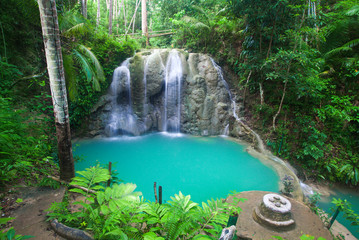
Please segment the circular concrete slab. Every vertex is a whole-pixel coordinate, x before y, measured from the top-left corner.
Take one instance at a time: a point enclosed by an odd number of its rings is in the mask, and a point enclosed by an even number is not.
[[[287,198],[291,203],[291,207],[292,217],[295,223],[288,228],[282,229],[276,229],[272,227],[262,225],[256,222],[253,218],[253,213],[256,207],[262,204],[263,196],[271,192],[257,191],[250,191],[248,192],[243,192],[234,196],[234,197],[247,199],[246,201],[237,203],[237,206],[241,207],[242,211],[240,214],[236,224],[237,233],[236,233],[239,239],[265,240],[270,239],[274,236],[279,236],[285,239],[291,240],[300,239],[298,238],[304,234],[308,234],[317,237],[315,238],[322,237],[328,240],[334,239],[333,238],[330,232],[324,225],[318,216],[313,213],[307,206],[300,202],[291,198]],[[227,197],[227,202],[233,202],[233,196]]]

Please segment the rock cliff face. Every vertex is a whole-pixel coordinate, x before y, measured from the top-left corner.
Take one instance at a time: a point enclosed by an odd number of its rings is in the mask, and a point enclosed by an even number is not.
[[[153,50],[138,53],[114,71],[113,81],[107,95],[103,96],[93,109],[90,119],[89,130],[91,136],[102,135],[108,136],[122,134],[138,135],[148,132],[157,131],[180,132],[196,135],[220,135],[226,132],[230,123],[234,119],[233,100],[227,84],[223,78],[221,70],[210,57],[204,54],[189,53],[178,50]]]

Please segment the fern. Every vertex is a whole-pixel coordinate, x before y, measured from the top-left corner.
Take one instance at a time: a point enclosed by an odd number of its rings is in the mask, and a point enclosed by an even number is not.
[[[88,168],[84,171],[77,171],[77,173],[82,176],[80,176],[74,177],[70,185],[77,185],[88,189],[88,190],[92,190],[97,191],[105,188],[99,184],[104,183],[110,179],[109,171],[106,169],[100,168],[99,166]],[[72,189],[69,191],[81,193],[85,196],[87,196],[89,191],[85,192],[84,190],[78,189]]]

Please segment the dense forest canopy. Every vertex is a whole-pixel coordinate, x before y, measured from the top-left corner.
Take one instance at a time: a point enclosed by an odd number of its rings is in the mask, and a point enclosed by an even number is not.
[[[234,74],[231,84],[241,94],[245,108],[244,117],[262,136],[272,151],[302,169],[301,178],[323,179],[357,186],[359,181],[359,4],[357,0],[326,1],[298,0],[291,1],[285,0],[208,0],[146,0],[56,0],[69,103],[70,119],[73,133],[80,134],[92,107],[110,85],[113,69],[140,48],[181,48],[193,52],[209,53],[223,66]],[[0,145],[1,149],[0,184],[2,188],[14,179],[31,182],[57,169],[52,163],[57,161],[52,108],[43,47],[39,12],[36,0],[9,0],[0,2],[0,82],[1,120]],[[148,33],[142,31],[141,9],[146,4]],[[150,37],[146,45],[146,34]],[[151,37],[158,33],[160,37]]]

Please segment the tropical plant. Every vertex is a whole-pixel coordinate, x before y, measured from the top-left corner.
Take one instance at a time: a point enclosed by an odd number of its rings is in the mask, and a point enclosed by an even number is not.
[[[354,226],[359,226],[359,214],[355,213],[350,202],[349,202],[345,199],[343,200],[339,198],[338,199],[334,198],[333,197],[332,202],[336,207],[338,209],[344,213],[344,218],[345,218],[352,223],[350,224]],[[334,210],[333,208],[332,211]],[[359,231],[358,229],[357,231]]]
[[[16,179],[20,179],[23,178],[30,181],[36,180],[37,181],[45,175],[51,174],[55,168],[51,165],[52,160],[50,156],[52,149],[49,139],[44,132],[44,123],[36,120],[33,115],[31,115],[27,109],[14,109],[11,99],[7,99],[0,97],[0,120],[2,123],[0,127],[0,156],[1,160],[0,171],[0,188],[4,188],[8,182],[16,182]]]
[[[27,236],[17,235],[16,235],[15,231],[13,227],[12,227],[6,231],[0,231],[0,240],[20,240],[32,238],[35,236],[25,235]],[[16,218],[0,218],[0,226],[5,224],[9,221],[14,219]]]
[[[77,185],[83,189],[71,189],[70,191],[82,194],[86,197],[86,201],[81,201],[74,203],[82,206],[82,211],[78,212],[70,213],[68,209],[68,203],[54,203],[50,209],[49,220],[58,218],[58,220],[75,227],[85,229],[91,231],[96,239],[126,239],[130,238],[135,239],[155,239],[159,240],[164,239],[217,239],[224,226],[226,226],[228,220],[228,216],[233,213],[238,213],[242,210],[235,205],[243,199],[236,200],[231,204],[221,200],[209,200],[200,207],[197,203],[192,202],[189,195],[185,196],[180,192],[173,197],[165,204],[161,204],[145,201],[140,198],[141,192],[134,192],[136,185],[129,183],[114,184],[110,187],[105,187],[109,178],[108,170],[97,166],[78,172],[79,176],[74,178],[70,185]]]

